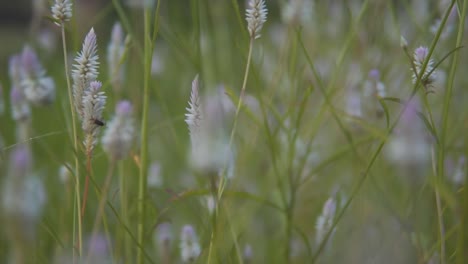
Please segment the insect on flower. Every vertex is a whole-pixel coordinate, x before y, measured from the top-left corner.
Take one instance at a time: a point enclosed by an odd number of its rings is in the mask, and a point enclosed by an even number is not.
[[[95,125],[101,126],[105,126],[105,122],[102,120],[97,119],[95,118],[90,119],[92,120]]]

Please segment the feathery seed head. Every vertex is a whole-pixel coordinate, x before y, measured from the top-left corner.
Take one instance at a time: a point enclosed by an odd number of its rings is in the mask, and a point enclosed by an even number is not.
[[[98,81],[93,81],[85,92],[84,96],[82,97],[83,115],[82,124],[82,128],[86,135],[84,143],[87,153],[91,153],[93,149],[97,142],[97,137],[99,132],[99,128],[103,125],[102,120],[102,114],[106,101],[106,97],[104,92],[100,91],[102,83]]]
[[[56,24],[60,26],[65,22],[67,22],[71,19],[72,15],[72,4],[70,0],[55,0],[55,2],[51,9],[53,17],[56,21]]]
[[[83,122],[84,116],[84,111],[83,98],[91,82],[95,81],[98,75],[98,67],[99,63],[98,60],[97,49],[96,36],[92,27],[84,41],[82,46],[82,50],[78,54],[75,60],[74,68],[72,72],[73,84],[73,90],[74,104],[80,118]]]
[[[248,24],[248,28],[249,34],[251,38],[256,39],[260,38],[260,32],[263,26],[267,19],[267,13],[268,13],[266,8],[265,1],[263,0],[249,0],[248,4],[248,8],[246,10],[246,20]]]
[[[98,61],[99,57],[97,54],[97,42],[96,35],[93,28],[91,28],[84,41],[82,47],[81,51],[75,59],[76,64],[74,65],[75,69],[73,71],[73,75],[76,75],[89,81],[92,81],[96,79],[98,74],[98,67],[99,63]]]
[[[185,114],[186,118],[185,121],[189,128],[191,140],[192,147],[194,147],[197,143],[200,131],[200,127],[202,119],[202,112],[200,104],[199,87],[199,78],[197,74],[195,78],[192,82],[191,97],[190,95],[189,107],[185,108],[188,112]]]

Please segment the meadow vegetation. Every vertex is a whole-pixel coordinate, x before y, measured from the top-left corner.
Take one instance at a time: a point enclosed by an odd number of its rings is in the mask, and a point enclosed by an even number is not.
[[[9,41],[9,35],[0,36],[6,44],[0,50],[0,103],[0,263],[427,263],[468,263],[468,205],[467,176],[468,135],[466,23],[467,0],[319,1],[310,0],[172,1],[156,0],[94,1],[50,0],[34,2],[28,33]]]

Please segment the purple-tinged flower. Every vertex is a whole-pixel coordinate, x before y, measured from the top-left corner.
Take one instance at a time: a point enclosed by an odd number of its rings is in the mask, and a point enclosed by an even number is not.
[[[96,143],[99,130],[104,124],[102,120],[102,113],[105,106],[107,96],[101,90],[102,83],[98,81],[91,82],[88,90],[86,90],[82,100],[83,109],[82,128],[86,135],[85,142],[86,151],[89,152],[93,149]]]
[[[102,145],[105,152],[114,160],[119,160],[124,158],[128,156],[133,144],[134,140],[135,132],[134,121],[132,117],[132,104],[128,101],[120,101],[116,107],[116,114],[113,119],[109,122],[107,127],[102,138]]]
[[[55,84],[52,78],[45,75],[45,71],[42,66],[34,50],[32,50],[29,46],[25,46],[21,55],[21,64],[20,71],[21,83],[21,87],[27,100],[35,105],[47,105],[53,102],[55,98]]]
[[[84,119],[83,104],[83,98],[91,83],[91,82],[95,81],[98,75],[99,56],[97,54],[97,44],[96,35],[92,27],[85,39],[83,43],[82,50],[78,54],[75,60],[74,68],[72,72],[73,83],[73,94],[75,107],[81,119]]]
[[[194,229],[191,225],[185,225],[182,229],[181,235],[180,242],[181,257],[183,262],[192,262],[196,260],[200,254],[201,253],[201,249],[199,243],[197,235]]]
[[[171,248],[173,241],[173,237],[172,226],[169,222],[165,222],[158,225],[154,234],[154,241],[157,247],[157,249],[160,255],[163,259],[167,259],[170,255]]]
[[[124,65],[122,61],[125,49],[125,38],[123,30],[119,22],[116,22],[112,28],[111,39],[109,44],[107,48],[107,52],[108,72],[113,87],[116,91],[120,91],[124,77]]]
[[[10,57],[9,61],[9,65],[8,71],[12,86],[13,87],[20,87],[21,81],[21,55],[14,55]]]
[[[18,121],[25,121],[30,119],[31,113],[30,108],[22,91],[17,87],[13,87],[10,93],[12,116],[13,120]]]
[[[44,71],[42,66],[35,51],[30,47],[29,46],[25,46],[21,54],[21,69],[20,73],[21,75],[21,79],[26,79],[30,78],[34,79],[43,75],[44,75]]]
[[[413,73],[412,77],[414,85],[418,79],[422,74],[421,79],[422,84],[426,87],[431,85],[434,83],[436,75],[436,71],[433,71],[433,61],[434,60],[430,59],[424,72],[425,73],[421,73],[424,62],[427,58],[429,51],[427,47],[422,46],[417,48],[414,52],[413,58],[413,62],[416,69],[412,69]],[[416,72],[413,71],[416,70]]]
[[[330,230],[333,224],[334,219],[336,211],[336,203],[334,199],[333,198],[329,198],[325,203],[322,210],[322,214],[318,217],[315,228],[316,228],[316,242],[318,245],[322,242],[325,237],[325,236]]]
[[[153,162],[150,166],[150,167],[148,171],[148,179],[147,181],[148,187],[153,188],[157,188],[161,187],[163,183],[163,179],[161,173],[161,166],[159,162]]]
[[[370,79],[377,81],[381,80],[380,79],[380,71],[377,69],[373,69],[371,70],[370,70],[368,75]]]
[[[395,133],[391,137],[387,145],[387,153],[389,160],[401,166],[405,167],[424,164],[430,160],[430,145],[426,138],[427,132],[423,124],[418,115],[420,108],[420,104],[416,97],[411,100],[412,101],[407,102],[399,122],[395,129]]]
[[[51,9],[53,18],[56,20],[56,24],[60,26],[61,26],[66,22],[67,22],[71,19],[72,15],[72,4],[70,0],[55,0],[55,2]]]
[[[247,20],[249,34],[252,39],[257,39],[261,37],[260,32],[263,26],[267,19],[267,11],[266,6],[264,0],[249,0],[248,4],[248,8],[246,10],[246,22]]]
[[[348,115],[355,117],[362,117],[362,115],[361,96],[359,92],[352,88],[350,88],[348,94],[346,98],[346,111]]]
[[[243,254],[243,259],[245,263],[252,263],[253,257],[253,249],[251,245],[250,244],[246,244],[244,247]]]
[[[47,199],[45,190],[41,180],[32,174],[32,156],[28,145],[19,145],[12,153],[10,157],[10,165],[9,172],[6,176],[3,183],[2,200],[2,212],[6,225],[5,230],[8,230],[8,235],[16,238],[15,243],[32,243],[34,240],[36,227],[41,217],[43,209]],[[21,253],[26,255],[26,252]]]
[[[90,263],[109,263],[110,257],[110,253],[111,243],[106,236],[107,235],[101,234],[96,234],[92,236],[90,236],[87,240],[87,254],[89,258]]]

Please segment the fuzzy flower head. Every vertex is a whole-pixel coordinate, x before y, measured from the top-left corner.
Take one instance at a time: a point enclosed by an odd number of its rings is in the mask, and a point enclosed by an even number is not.
[[[194,229],[191,225],[185,225],[182,229],[181,235],[180,242],[181,257],[183,262],[193,262],[200,255],[201,251],[197,235]]]
[[[417,82],[419,75],[422,75],[421,79],[421,83],[426,87],[430,86],[434,83],[436,76],[436,72],[434,71],[433,64],[434,63],[432,59],[430,59],[424,72],[425,73],[421,73],[424,62],[427,58],[429,51],[427,47],[422,46],[417,48],[414,52],[413,58],[413,62],[415,67],[416,72],[413,72],[412,78],[413,80],[413,85]]]
[[[46,195],[44,187],[39,178],[35,177],[32,173],[32,156],[28,145],[19,145],[12,153],[10,159],[10,165],[9,172],[6,176],[3,183],[2,198],[3,215],[6,219],[7,227],[4,229],[14,232],[13,235],[29,241],[34,241],[35,229],[40,218],[46,201]]]
[[[159,162],[153,162],[150,166],[148,171],[148,175],[147,180],[148,187],[153,188],[157,188],[161,187],[163,183],[163,179],[161,173],[161,166]]]
[[[317,244],[323,243],[322,242],[325,237],[325,236],[329,231],[333,224],[334,219],[336,210],[336,203],[334,199],[333,198],[329,198],[325,203],[322,210],[322,214],[318,217],[316,224],[316,240]]]
[[[425,166],[430,159],[431,148],[429,142],[427,142],[425,126],[418,116],[421,108],[420,103],[416,97],[404,105],[404,109],[398,124],[395,129],[395,133],[390,138],[386,148],[386,153],[389,160],[397,165],[404,167]]]
[[[314,8],[314,2],[311,0],[289,0],[286,4],[281,10],[281,13],[283,21],[288,24],[297,24],[306,25],[311,23],[311,14]]]
[[[210,96],[204,97],[204,103],[202,106],[199,91],[198,74],[192,83],[192,89],[188,107],[186,108],[187,112],[185,121],[189,127],[191,144],[190,161],[194,169],[206,173],[223,174],[225,168],[227,168],[227,177],[230,178],[234,175],[234,161],[235,163],[234,153],[229,147],[228,141],[223,128],[223,124],[225,120],[224,106],[222,94],[216,92]]]
[[[10,57],[8,67],[8,71],[12,86],[14,87],[15,86],[19,87],[20,86],[21,78],[21,55],[14,55]]]
[[[86,135],[85,144],[87,152],[90,152],[96,144],[97,137],[99,130],[104,124],[102,120],[102,113],[105,106],[107,96],[101,90],[102,83],[98,81],[92,81],[88,90],[86,90],[82,100],[83,109],[83,113],[82,128]]]
[[[22,90],[17,87],[13,87],[10,93],[11,107],[12,116],[13,120],[18,121],[25,121],[30,119],[31,113],[30,107],[26,100],[26,99],[22,91]]]
[[[110,121],[104,133],[102,140],[102,144],[105,152],[114,160],[119,160],[125,158],[129,153],[133,144],[134,140],[135,131],[134,122],[132,116],[132,104],[128,101],[120,101],[116,107],[116,114],[114,118]]]
[[[172,227],[170,223],[169,222],[165,222],[160,224],[159,224],[154,234],[154,241],[161,256],[162,256],[169,253],[173,239]]]
[[[110,77],[113,87],[116,91],[120,91],[124,77],[124,66],[121,62],[125,48],[125,38],[123,30],[119,22],[114,24],[112,29],[111,38],[110,42],[107,48],[107,53],[108,73]]]
[[[46,73],[41,64],[36,53],[33,49],[28,46],[25,46],[21,55],[20,59],[21,63],[20,68],[20,86],[27,100],[31,103],[35,105],[47,105],[53,102],[55,98],[55,84],[53,79],[45,75]]]
[[[95,81],[98,75],[98,65],[99,65],[97,52],[97,48],[96,35],[92,27],[85,39],[83,43],[82,50],[78,54],[75,60],[74,68],[72,72],[73,83],[73,91],[74,103],[80,118],[83,119],[84,117],[83,106],[83,97],[91,82]]]
[[[249,34],[251,38],[256,39],[260,38],[260,32],[263,26],[267,19],[267,13],[268,13],[266,8],[265,1],[263,0],[249,0],[248,4],[248,8],[246,10],[246,22],[247,20]]]
[[[70,0],[55,0],[55,2],[51,9],[53,17],[56,21],[56,24],[60,26],[65,22],[67,22],[71,19],[72,15],[72,4]]]

